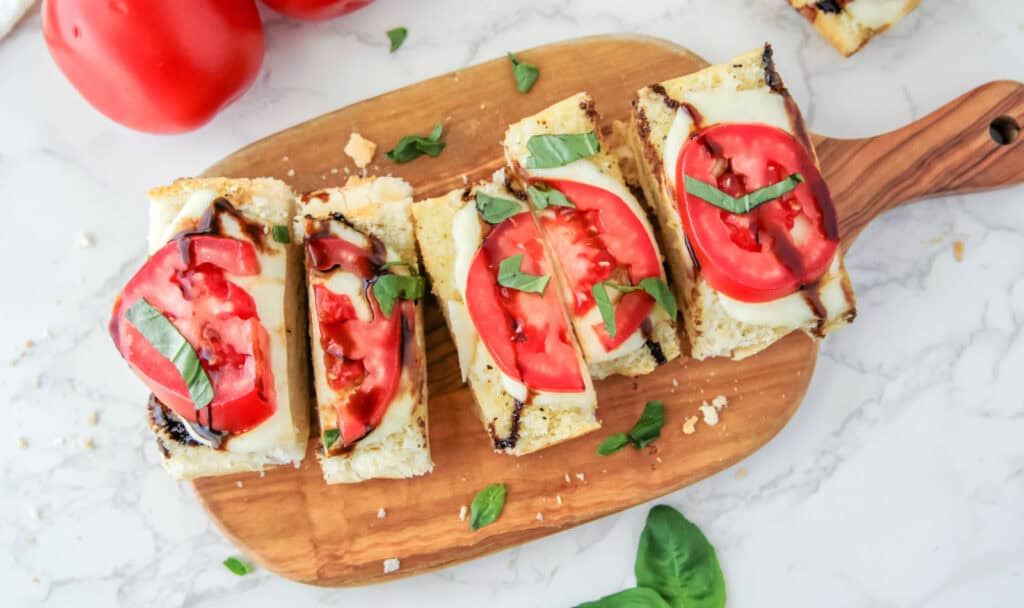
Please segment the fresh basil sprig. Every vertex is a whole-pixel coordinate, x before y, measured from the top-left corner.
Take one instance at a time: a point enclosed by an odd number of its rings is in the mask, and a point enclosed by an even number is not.
[[[291,242],[289,226],[283,225],[274,225],[272,229],[272,236],[273,240],[280,243],[287,244]]]
[[[628,433],[617,433],[604,440],[596,450],[599,455],[605,456],[615,453],[627,445],[632,444],[635,449],[642,449],[660,437],[660,433],[665,421],[664,401],[656,400],[648,401],[640,417]]]
[[[234,574],[238,576],[243,576],[255,571],[251,565],[237,557],[229,557],[223,561],[223,565]]]
[[[504,484],[492,484],[478,492],[471,503],[470,512],[470,529],[476,530],[497,520],[503,510],[508,490]]]
[[[528,93],[535,83],[539,76],[539,69],[535,65],[528,63],[519,61],[514,53],[509,52],[508,56],[512,64],[513,69],[513,73],[516,83],[517,90],[522,93]]]
[[[652,507],[640,538],[635,568],[637,586],[653,588],[673,607],[702,608],[720,608],[726,605],[726,592],[724,578],[714,548],[699,529],[675,509],[664,505]]]
[[[521,272],[521,265],[524,255],[520,254],[503,259],[499,266],[498,283],[503,286],[526,292],[543,294],[550,279],[550,275],[534,275]]]
[[[405,135],[394,148],[386,153],[387,157],[397,163],[409,162],[424,154],[433,157],[437,157],[445,147],[446,143],[440,139],[443,131],[442,125],[438,122],[428,136]]]
[[[425,290],[425,282],[424,277],[393,274],[384,274],[375,280],[372,288],[373,294],[379,305],[382,313],[387,317],[391,315],[396,300],[401,299],[413,301],[423,297]]]
[[[529,185],[527,188],[529,198],[534,207],[539,210],[552,206],[575,208],[575,205],[560,191],[545,184],[538,184],[536,185]]]
[[[592,294],[600,313],[606,330],[609,336],[615,338],[617,330],[615,318],[615,309],[607,293],[607,288],[613,288],[622,293],[628,293],[642,290],[649,294],[662,309],[674,320],[678,312],[677,302],[671,290],[663,279],[656,277],[643,278],[637,286],[624,285],[609,281],[597,282],[592,289]]]
[[[323,431],[322,438],[323,446],[325,450],[329,450],[340,438],[340,429],[328,429]]]
[[[735,214],[744,214],[793,190],[801,183],[805,181],[803,176],[799,173],[794,173],[774,184],[756,190],[738,198],[733,197],[714,186],[687,175],[684,180],[687,193],[694,195],[714,206]]]
[[[404,42],[408,34],[407,28],[403,27],[396,27],[386,32],[390,42],[390,52],[395,52]]]
[[[519,213],[522,209],[519,202],[505,198],[492,196],[482,191],[477,191],[475,197],[475,202],[477,210],[481,217],[487,222],[493,225],[498,224],[510,217]]]
[[[592,131],[587,133],[571,134],[545,134],[531,136],[527,142],[527,147],[531,154],[525,160],[525,167],[533,169],[553,168],[563,166],[582,158],[588,157],[600,151],[600,144],[594,131]]]
[[[714,549],[699,529],[674,508],[664,505],[652,507],[640,538],[635,567],[637,586],[592,602],[581,604],[575,608],[724,608],[726,600],[725,582]]]
[[[206,407],[213,400],[214,394],[213,388],[196,352],[186,339],[162,313],[140,297],[125,313],[127,319],[161,355],[172,362],[183,379],[196,410]]]

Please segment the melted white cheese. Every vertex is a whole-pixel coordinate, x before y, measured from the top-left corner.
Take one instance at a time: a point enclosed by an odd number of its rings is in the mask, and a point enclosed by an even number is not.
[[[546,169],[532,169],[527,172],[532,177],[544,180],[563,180],[590,185],[605,190],[622,199],[644,227],[660,261],[661,255],[653,231],[639,203],[630,191],[619,181],[604,173],[591,160],[581,159],[561,167]],[[598,363],[615,359],[644,347],[646,341],[643,336],[642,331],[638,329],[618,346],[610,351],[606,350],[593,327],[603,323],[598,309],[595,307],[581,317],[573,316],[573,323],[580,346],[587,361],[591,363]]]
[[[847,3],[845,7],[846,12],[862,25],[871,29],[878,29],[889,26],[899,21],[907,10],[908,0],[854,0]]]

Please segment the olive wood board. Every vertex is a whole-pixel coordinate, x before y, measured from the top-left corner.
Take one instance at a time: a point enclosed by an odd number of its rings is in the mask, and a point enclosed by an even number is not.
[[[641,378],[614,377],[596,383],[603,429],[551,448],[520,458],[492,453],[487,433],[475,415],[470,391],[461,383],[456,354],[432,295],[426,299],[430,434],[434,471],[424,477],[329,486],[324,483],[311,443],[303,465],[194,481],[196,494],[220,529],[261,566],[289,579],[322,586],[365,585],[431,571],[537,539],[660,497],[729,467],[763,446],[786,424],[803,399],[816,364],[817,343],[797,332],[745,361],[678,359]],[[341,109],[270,136],[237,151],[207,170],[206,175],[280,178],[299,191],[342,185],[355,168],[341,150],[354,130],[381,145],[369,172],[401,176],[414,185],[417,201],[487,177],[502,164],[501,138],[508,124],[584,89],[594,96],[604,129],[628,114],[633,93],[642,86],[701,69],[707,62],[684,48],[660,39],[634,36],[597,36],[542,46],[520,53],[520,59],[540,66],[542,75],[529,95],[516,92],[508,58],[501,58],[418,83]],[[824,174],[838,208],[844,249],[875,216],[899,205],[931,196],[996,188],[1024,181],[1024,145],[1019,141],[1001,146],[995,139],[1013,140],[1014,125],[1024,124],[1024,92],[1020,83],[1003,81],[979,87],[916,122],[893,132],[863,139],[835,139],[813,135]],[[661,438],[646,450],[625,449],[606,458],[594,451],[607,435],[630,428],[650,398],[666,402],[666,422]],[[509,487],[504,514],[493,524],[472,532],[458,514],[479,489],[500,481]],[[382,154],[406,134],[427,134],[436,122],[444,123],[447,148],[438,156],[395,165]],[[700,425],[696,434],[683,434],[683,421],[717,394],[730,399],[717,426]],[[399,557],[401,570],[385,575],[383,561]]]

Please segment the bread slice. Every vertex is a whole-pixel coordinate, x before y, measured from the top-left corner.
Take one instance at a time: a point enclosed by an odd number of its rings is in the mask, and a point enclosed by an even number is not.
[[[580,366],[585,380],[586,390],[569,398],[561,398],[551,393],[531,394],[524,400],[519,400],[507,390],[501,373],[481,340],[470,318],[456,274],[457,268],[464,272],[464,263],[458,260],[456,240],[458,231],[454,227],[458,213],[468,206],[475,207],[476,191],[512,200],[517,196],[505,187],[503,174],[499,172],[492,183],[485,183],[412,204],[416,235],[425,265],[457,349],[463,379],[468,381],[476,402],[478,415],[488,432],[495,451],[516,455],[526,454],[590,432],[600,426],[596,416],[596,397],[582,360]]]
[[[329,383],[314,288],[340,278],[355,280],[357,293],[351,296],[357,301],[365,288],[354,274],[338,269],[321,272],[311,267],[307,250],[307,276],[312,362],[321,440],[318,456],[325,480],[329,483],[350,483],[377,478],[406,478],[431,472],[433,466],[429,450],[426,367],[422,311],[420,302],[396,302],[392,315],[405,315],[402,332],[411,331],[411,340],[402,340],[401,369],[398,388],[378,426],[356,442],[344,448],[325,449],[323,430],[339,428],[336,403],[348,403],[355,390],[350,386],[337,391]],[[412,189],[405,181],[393,177],[353,178],[342,188],[329,188],[306,194],[300,199],[295,231],[302,242],[325,229],[334,236],[381,250],[384,261],[405,263],[388,270],[396,274],[417,273],[418,265],[411,215]]]
[[[919,5],[920,0],[789,0],[790,5],[808,20],[823,37],[844,56],[851,56],[862,48],[873,38],[891,27]]]
[[[507,129],[504,140],[504,151],[511,173],[517,177],[522,189],[527,183],[542,182],[547,178],[575,181],[598,187],[615,195],[631,210],[648,236],[657,261],[658,278],[665,279],[661,254],[653,231],[644,209],[624,182],[617,158],[613,156],[607,140],[601,137],[593,101],[587,93],[581,92],[513,124]],[[592,376],[599,379],[615,374],[637,376],[651,372],[660,365],[679,356],[680,349],[674,320],[660,307],[654,306],[643,324],[620,345],[608,350],[600,340],[594,326],[601,327],[602,321],[596,305],[581,314],[575,313],[573,304],[577,296],[573,293],[562,255],[554,255],[560,283],[575,331]],[[530,152],[527,145],[531,137],[538,135],[591,133],[595,133],[601,143],[601,151],[562,167],[551,169],[529,169],[525,167]],[[548,207],[534,212],[542,228],[557,225],[553,218],[570,213],[578,218],[589,216],[560,208]],[[545,238],[554,252],[572,250],[568,243],[558,242],[567,238],[562,230],[545,229]],[[626,259],[614,273],[626,275],[624,281],[629,282]],[[609,289],[609,297],[617,304],[624,295]],[[585,220],[591,228],[597,229],[601,220]],[[586,299],[590,299],[589,289],[584,289]],[[648,297],[636,293],[629,298]],[[598,267],[589,272],[601,272]]]
[[[816,294],[801,292],[775,302],[789,307],[787,315],[765,304],[749,304],[728,298],[708,285],[689,249],[676,202],[675,159],[693,129],[729,122],[764,123],[790,132],[814,155],[801,114],[786,90],[774,66],[770,47],[762,48],[692,74],[646,87],[635,95],[629,140],[641,169],[641,185],[658,218],[662,240],[675,282],[693,358],[724,356],[740,359],[758,352],[794,330],[802,330],[819,337],[851,321],[855,315],[855,299],[839,251],[829,270],[819,280],[817,293],[827,314],[817,314],[814,302],[804,301]]]
[[[306,365],[306,339],[305,316],[294,313],[304,307],[304,298],[300,251],[297,247],[278,242],[270,236],[274,226],[288,226],[293,215],[294,194],[285,183],[272,179],[245,179],[206,178],[177,180],[171,185],[153,189],[149,192],[150,208],[149,250],[153,254],[181,231],[195,228],[197,221],[218,197],[226,199],[251,226],[262,226],[264,236],[257,248],[261,270],[259,277],[230,277],[254,297],[261,323],[268,332],[276,408],[270,418],[247,432],[230,436],[215,450],[203,437],[209,433],[201,427],[184,421],[154,398],[150,400],[149,423],[164,457],[162,466],[175,477],[186,479],[262,469],[268,466],[302,461],[305,454],[309,430],[309,405]],[[236,238],[252,240],[231,221],[222,221],[222,230]]]

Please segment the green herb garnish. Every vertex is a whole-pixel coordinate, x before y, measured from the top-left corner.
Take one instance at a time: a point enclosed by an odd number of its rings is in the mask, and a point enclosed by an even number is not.
[[[801,173],[794,173],[786,178],[774,184],[756,190],[738,198],[733,197],[713,186],[690,176],[685,176],[685,188],[687,193],[694,195],[714,206],[735,214],[744,214],[793,190],[801,183],[805,181]]]
[[[663,279],[656,277],[650,277],[640,281],[638,286],[623,285],[610,281],[597,282],[592,289],[592,294],[601,315],[606,330],[609,336],[615,338],[617,330],[614,307],[607,292],[607,288],[613,288],[622,293],[628,293],[642,290],[649,294],[662,309],[674,320],[678,312],[677,302],[671,290]]]
[[[223,565],[234,574],[238,576],[243,576],[255,571],[251,565],[237,557],[229,557],[223,561]]]
[[[525,167],[533,169],[553,168],[566,165],[576,160],[590,156],[600,151],[600,145],[595,133],[592,131],[587,133],[573,134],[556,134],[534,135],[527,142],[527,147],[531,154],[525,160]]]
[[[492,484],[477,493],[471,504],[470,525],[471,530],[477,530],[496,521],[501,514],[506,500],[507,490],[505,484]]]
[[[545,184],[539,184],[537,185],[530,185],[527,187],[529,198],[535,208],[539,210],[544,209],[550,206],[557,206],[575,208],[575,205],[561,192]]]
[[[125,313],[127,319],[159,353],[174,364],[184,381],[196,410],[206,407],[214,398],[213,388],[196,352],[189,343],[166,317],[144,299],[140,297]]]
[[[655,589],[673,607],[682,606],[698,608],[722,608],[727,600],[724,578],[713,547],[700,530],[677,510],[664,505],[652,507],[640,538],[635,568],[637,586]]]
[[[654,590],[640,587],[634,587],[605,597],[598,600],[578,605],[576,608],[675,608],[669,604]]]
[[[503,259],[499,266],[498,283],[503,286],[526,292],[543,294],[550,279],[550,275],[534,275],[521,272],[521,265],[524,255],[520,254]]]
[[[424,154],[433,157],[437,157],[445,147],[446,143],[440,140],[442,133],[442,126],[439,122],[428,136],[420,136],[408,135],[403,137],[393,149],[387,152],[386,156],[395,162],[400,163],[408,162],[415,159]]]
[[[408,31],[406,27],[398,27],[387,31],[386,33],[390,41],[390,52],[395,52],[403,43],[407,37]]]
[[[665,421],[664,403],[659,400],[648,401],[640,417],[628,433],[617,433],[604,440],[597,449],[598,454],[604,456],[610,455],[618,451],[627,445],[632,444],[635,449],[642,449],[660,437],[660,433]]]
[[[287,244],[291,242],[289,226],[283,225],[274,225],[272,229],[272,236],[274,241],[281,243]]]
[[[423,277],[417,276],[386,274],[379,277],[374,281],[372,291],[384,316],[389,317],[393,309],[396,300],[401,299],[413,301],[423,297],[425,290],[425,281]]]
[[[493,225],[498,224],[510,217],[519,213],[522,209],[520,203],[510,199],[492,196],[481,191],[477,191],[475,197],[476,208],[481,217],[487,222]]]
[[[336,444],[340,437],[340,429],[328,429],[323,431],[322,438],[323,446],[326,451]]]
[[[539,76],[539,69],[535,65],[528,63],[520,62],[514,54],[510,52],[508,56],[512,64],[513,69],[513,73],[516,83],[517,90],[522,93],[528,93],[535,83]]]

